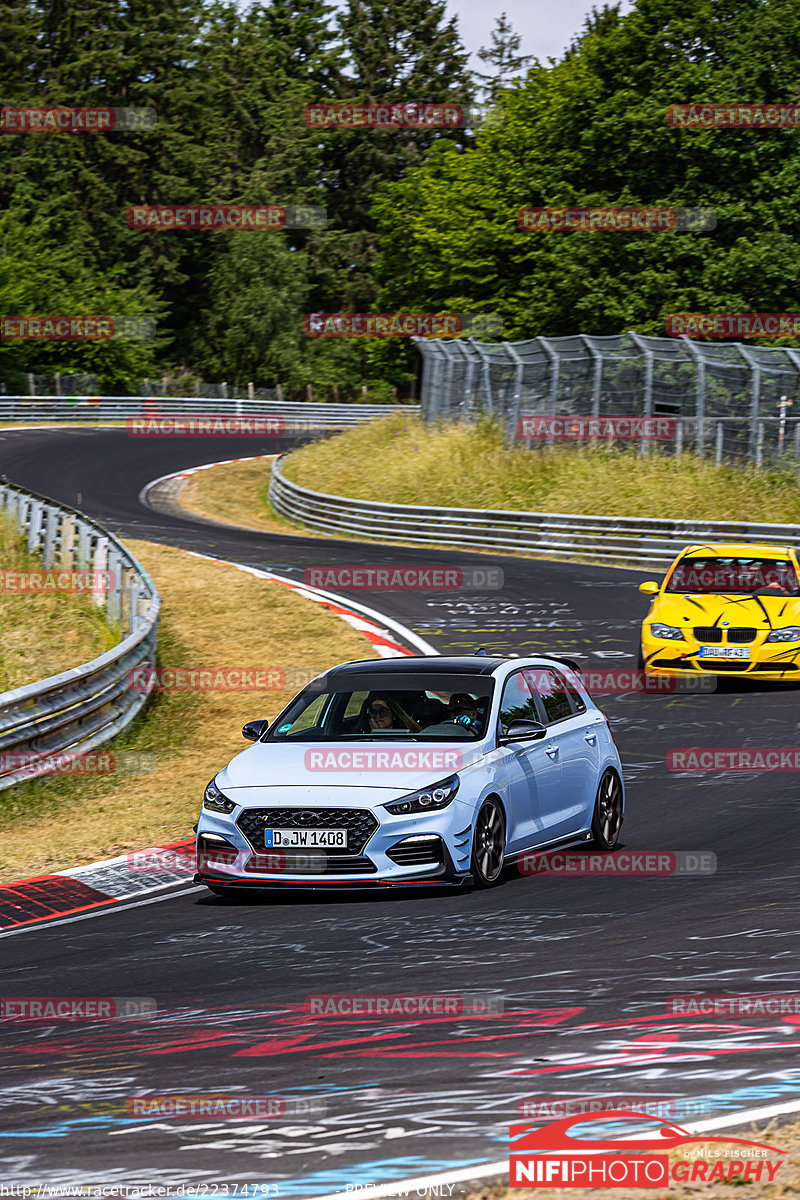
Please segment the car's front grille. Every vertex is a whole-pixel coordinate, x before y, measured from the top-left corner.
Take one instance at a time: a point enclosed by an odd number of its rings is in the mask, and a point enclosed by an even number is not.
[[[434,865],[439,866],[444,864],[444,860],[441,840],[437,837],[432,837],[423,841],[418,842],[412,839],[406,839],[397,843],[393,847],[386,851],[387,856],[399,865],[408,866],[427,865]]]
[[[361,809],[323,808],[296,808],[245,809],[238,819],[237,825],[255,851],[272,850],[272,847],[265,847],[264,834],[265,829],[280,828],[303,830],[345,828],[348,832],[348,847],[337,847],[309,848],[312,852],[323,851],[328,858],[360,855],[369,839],[379,826],[379,821],[370,811]]]
[[[696,640],[703,643],[712,643],[716,644],[722,642],[722,628],[715,626],[713,627],[694,627],[693,632]]]
[[[738,659],[734,661],[730,661],[719,659],[713,659],[709,660],[701,659],[698,664],[702,670],[719,674],[726,672],[742,672],[748,670],[751,664],[749,660]]]
[[[744,627],[730,627],[727,632],[729,643],[746,644],[753,642],[755,640],[758,631],[754,628]]]

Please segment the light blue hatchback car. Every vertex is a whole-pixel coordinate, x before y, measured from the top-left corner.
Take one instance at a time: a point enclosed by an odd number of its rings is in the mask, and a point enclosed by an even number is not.
[[[615,847],[625,811],[621,763],[606,720],[585,689],[576,663],[547,656],[507,659],[478,654],[461,657],[399,658],[357,661],[333,668],[306,685],[274,721],[251,721],[241,732],[255,744],[238,754],[207,786],[197,830],[197,880],[220,894],[232,889],[274,887],[326,887],[472,883],[483,888],[499,883],[504,868],[528,852],[589,843],[604,851]]]

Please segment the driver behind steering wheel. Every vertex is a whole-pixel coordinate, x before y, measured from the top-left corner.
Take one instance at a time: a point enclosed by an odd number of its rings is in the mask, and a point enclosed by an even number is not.
[[[476,730],[480,722],[477,704],[473,697],[467,693],[454,693],[450,698],[448,708],[448,719],[457,723]]]

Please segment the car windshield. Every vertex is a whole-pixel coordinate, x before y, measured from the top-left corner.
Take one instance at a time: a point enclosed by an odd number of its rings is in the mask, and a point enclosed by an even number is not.
[[[333,681],[316,681],[302,691],[275,722],[266,741],[371,741],[398,740],[429,741],[470,741],[482,737],[486,730],[494,680],[489,676],[445,675],[433,672],[383,672],[371,674],[347,673]]]
[[[667,583],[665,591],[670,593],[751,594],[797,596],[799,591],[797,577],[793,564],[785,559],[732,557],[723,558],[715,557],[685,557],[677,563]]]

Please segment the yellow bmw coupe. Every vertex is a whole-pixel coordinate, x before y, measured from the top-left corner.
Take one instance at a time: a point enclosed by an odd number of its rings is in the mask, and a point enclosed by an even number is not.
[[[652,581],[642,583],[638,590],[651,597],[651,606],[642,626],[640,665],[647,674],[683,677],[702,673],[739,675],[762,680],[800,680],[800,562],[796,547],[748,543],[716,543],[687,546],[671,565],[662,584]]]

